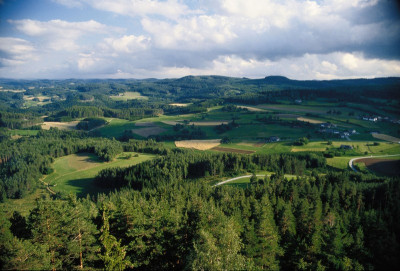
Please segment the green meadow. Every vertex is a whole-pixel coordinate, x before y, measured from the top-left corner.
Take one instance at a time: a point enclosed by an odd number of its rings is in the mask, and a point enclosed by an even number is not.
[[[128,167],[148,160],[153,158],[153,155],[143,154],[138,154],[139,156],[135,157],[136,153],[130,152],[124,152],[116,157],[112,162],[101,162],[96,155],[89,153],[84,153],[74,154],[62,157],[56,159],[53,165],[54,172],[44,178],[43,181],[49,184],[50,188],[56,192],[75,193],[81,196],[88,194],[96,194],[100,192],[106,192],[106,190],[101,189],[93,184],[93,178],[103,169],[111,167]]]

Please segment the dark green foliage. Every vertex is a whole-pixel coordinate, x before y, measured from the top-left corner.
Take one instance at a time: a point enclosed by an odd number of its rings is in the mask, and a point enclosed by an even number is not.
[[[117,168],[110,168],[102,170],[96,177],[94,181],[99,187],[108,188],[120,188],[126,186],[136,189],[141,190],[144,186],[152,188],[162,183],[169,183],[178,180],[190,179],[211,176],[235,174],[246,171],[244,169],[265,170],[302,175],[308,169],[324,166],[326,162],[324,158],[316,154],[298,155],[256,155],[250,156],[227,153],[223,154],[213,154],[187,151],[183,153],[175,153],[123,169]]]
[[[227,144],[231,143],[231,141],[229,137],[225,136],[221,139],[221,144]]]
[[[167,172],[154,184],[147,176],[146,166],[136,173],[154,185],[142,187],[141,191],[126,189],[107,195],[99,195],[96,204],[87,199],[80,200],[70,197],[63,200],[39,200],[36,209],[31,211],[27,222],[18,214],[14,214],[10,223],[6,220],[2,223],[1,240],[1,263],[4,268],[13,269],[29,268],[46,269],[57,268],[61,269],[88,268],[123,269],[130,266],[145,270],[164,269],[250,270],[269,269],[274,270],[313,269],[339,270],[346,269],[376,269],[395,270],[398,265],[400,223],[400,180],[378,179],[358,174],[330,173],[324,176],[304,177],[288,181],[278,174],[261,182],[256,182],[245,189],[229,187],[213,187],[200,181],[181,181],[174,168],[168,167],[166,163],[182,163],[183,154],[175,154],[165,160],[155,160],[153,167]],[[22,237],[19,231],[10,231],[11,225],[31,229],[32,235]],[[193,162],[202,160],[194,154],[186,153],[187,158]],[[215,160],[211,156],[206,158],[216,164],[222,157]],[[240,164],[240,157],[228,156]],[[199,175],[188,168],[187,175]],[[24,253],[27,257],[25,263],[19,260]],[[161,178],[170,178],[168,183]],[[32,248],[34,252],[27,253]]]
[[[304,137],[300,138],[293,142],[293,145],[298,146],[300,146],[307,145],[309,141],[308,138]]]
[[[104,119],[100,118],[96,118],[92,117],[94,118],[86,118],[78,123],[76,127],[81,130],[91,130],[98,127],[106,124],[108,122]]]
[[[42,119],[41,119],[37,116],[32,115],[32,113],[28,113],[24,114],[20,113],[2,112],[0,112],[0,127],[6,127],[12,129],[20,129],[30,127],[42,122]]]

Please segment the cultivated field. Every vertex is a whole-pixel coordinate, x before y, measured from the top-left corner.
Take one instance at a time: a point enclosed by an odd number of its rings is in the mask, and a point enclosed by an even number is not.
[[[291,152],[305,152],[303,151],[312,152],[322,152],[326,150],[326,148],[293,148],[292,147]]]
[[[156,124],[152,122],[136,122],[135,125],[135,127],[152,127],[156,126]]]
[[[302,117],[298,117],[297,120],[310,123],[315,124],[319,124],[324,123],[323,121],[312,119]]]
[[[157,126],[153,126],[151,127],[137,129],[133,129],[132,132],[138,135],[143,137],[147,137],[153,135],[157,135],[162,133],[168,130],[165,129]]]
[[[42,129],[47,130],[48,130],[53,127],[56,128],[63,130],[68,130],[75,129],[77,124],[80,122],[78,121],[73,121],[69,122],[44,122],[42,125]]]
[[[136,125],[134,122],[123,119],[111,118],[107,118],[108,124],[102,127],[95,129],[95,130],[100,136],[112,138],[113,137],[117,138],[123,135],[125,130],[129,130],[134,129]]]
[[[254,151],[246,150],[230,148],[220,147],[215,147],[211,149],[215,151],[225,152],[229,152],[243,154],[252,154],[256,152]]]
[[[259,108],[247,106],[238,106],[236,107],[248,109],[249,111],[256,112],[267,112],[267,110]]]
[[[142,99],[146,100],[149,98],[145,96],[143,96],[138,92],[125,92],[123,93],[119,94],[121,95],[110,96],[111,99],[118,101],[124,101],[138,99]]]
[[[186,106],[190,105],[190,103],[171,103],[173,104],[168,104],[172,106],[183,107],[188,107]]]
[[[243,141],[245,142],[241,142],[236,145],[239,145],[244,146],[255,147],[259,148],[265,145],[265,142],[263,141],[255,142],[251,142]]]
[[[203,126],[217,126],[223,124],[228,124],[228,121],[224,121],[226,120],[222,121],[203,121],[189,122],[188,125]],[[183,122],[179,121],[163,121],[161,122],[170,125],[183,124]]]
[[[400,174],[400,159],[395,159],[373,158],[366,158],[364,159],[356,160],[355,163],[358,164],[362,164],[366,166],[369,170],[376,172],[379,174],[393,176],[399,176]]]
[[[191,140],[175,141],[175,146],[177,147],[186,148],[190,148],[200,150],[206,150],[211,149],[219,145],[220,145],[220,139],[213,139],[211,140]]]
[[[400,138],[398,138],[391,136],[383,134],[375,133],[374,133],[371,135],[375,138],[387,141],[396,143],[400,143]]]

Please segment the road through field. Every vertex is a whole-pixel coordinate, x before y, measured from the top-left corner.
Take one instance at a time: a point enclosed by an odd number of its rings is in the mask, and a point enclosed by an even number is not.
[[[243,175],[245,176],[241,176],[229,179],[218,183],[213,186],[218,186],[226,183],[240,179],[245,178],[251,177],[253,175]],[[256,175],[256,177],[264,177],[267,175]]]
[[[354,166],[353,162],[357,160],[371,158],[383,158],[387,157],[400,156],[400,154],[393,154],[395,155],[390,155],[374,156],[370,156],[358,157],[354,158],[349,161],[349,166],[354,172],[358,172],[358,171]]]

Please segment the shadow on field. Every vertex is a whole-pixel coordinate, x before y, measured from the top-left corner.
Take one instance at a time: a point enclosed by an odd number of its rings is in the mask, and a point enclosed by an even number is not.
[[[93,182],[93,178],[83,178],[81,179],[70,180],[66,183],[69,185],[77,188],[78,192],[76,193],[78,197],[86,197],[86,195],[95,196],[99,193],[107,193],[112,190],[108,189],[103,189],[96,186]]]

